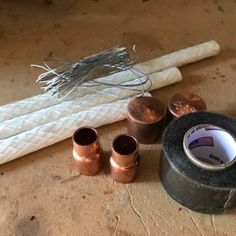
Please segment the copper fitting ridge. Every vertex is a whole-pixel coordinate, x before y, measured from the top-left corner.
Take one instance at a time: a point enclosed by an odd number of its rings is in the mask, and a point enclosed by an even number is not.
[[[136,98],[128,104],[128,110],[127,125],[128,133],[136,138],[139,143],[146,144],[151,144],[155,142],[161,135],[165,125],[165,121],[166,109],[165,107],[159,100],[152,97],[139,97],[141,98]]]
[[[94,128],[90,127],[82,127],[75,131],[72,138],[73,142],[74,149],[73,150],[73,155],[76,169],[80,172],[81,175],[86,175],[91,176],[96,174],[101,170],[102,166],[102,150],[98,137],[97,132]]]
[[[138,148],[138,144],[137,140],[133,137],[128,135],[123,134],[116,137],[113,142],[112,147],[112,154],[110,159],[111,173],[112,178],[116,181],[122,183],[127,183],[131,182],[137,177],[138,173],[139,161]]]
[[[167,120],[169,121],[173,119],[173,118],[177,118],[183,115],[194,112],[202,111],[206,111],[207,107],[205,102],[202,98],[195,94],[186,92],[184,93],[179,93],[174,95],[170,100],[168,106]]]

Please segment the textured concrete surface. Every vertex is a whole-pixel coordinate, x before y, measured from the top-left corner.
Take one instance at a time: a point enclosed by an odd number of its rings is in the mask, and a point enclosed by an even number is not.
[[[31,63],[41,64],[43,59],[51,53],[57,56],[71,60],[85,56],[118,44],[136,43],[140,57],[140,61],[148,59],[182,48],[212,39],[218,40],[223,50],[219,56],[182,68],[184,79],[181,83],[155,91],[153,95],[165,104],[173,93],[181,91],[192,91],[203,97],[207,102],[209,110],[236,117],[236,46],[235,41],[236,0],[163,1],[151,0],[110,1],[106,0],[67,0],[4,1],[0,0],[0,105],[40,93],[39,87],[33,82],[40,71],[29,68]],[[68,235],[72,236],[91,235],[187,235],[236,235],[235,215],[236,208],[223,215],[205,215],[192,212],[175,203],[164,191],[160,183],[158,173],[161,144],[140,147],[141,161],[140,175],[135,183],[124,185],[113,182],[110,176],[108,167],[98,175],[94,177],[77,176],[71,161],[71,139],[62,142],[7,164],[0,166],[0,236],[21,235],[25,236],[52,235]],[[102,143],[108,158],[112,138],[117,134],[126,131],[125,121],[99,128]]]

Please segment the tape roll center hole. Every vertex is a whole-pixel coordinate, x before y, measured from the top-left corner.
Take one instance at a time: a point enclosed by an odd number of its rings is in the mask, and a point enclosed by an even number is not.
[[[97,140],[97,134],[95,130],[93,128],[85,127],[86,128],[82,128],[77,131],[74,135],[74,141],[79,145],[89,145],[93,143]]]
[[[122,155],[129,155],[135,152],[137,148],[137,144],[136,140],[132,137],[127,135],[120,135],[114,140],[113,145],[114,150],[118,153]]]
[[[186,153],[190,160],[195,159],[194,161],[200,162],[202,164],[209,164],[215,166],[231,163],[236,157],[236,143],[234,137],[229,133],[225,130],[219,127],[206,124],[202,124],[204,125],[199,125],[194,127],[187,131],[184,142]]]

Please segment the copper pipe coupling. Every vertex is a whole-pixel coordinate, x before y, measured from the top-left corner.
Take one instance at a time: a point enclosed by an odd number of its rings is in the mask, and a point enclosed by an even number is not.
[[[118,136],[113,140],[112,149],[112,154],[110,159],[111,173],[112,178],[118,182],[124,183],[128,183],[131,182],[137,177],[138,173],[139,162],[138,147],[139,146],[137,141],[134,137],[127,135],[123,134]]]
[[[161,135],[165,125],[165,121],[166,109],[165,107],[159,100],[152,97],[139,97],[131,101],[128,105],[127,124],[128,135],[129,134],[136,138],[139,143],[144,144],[154,144]]]
[[[97,132],[94,128],[90,127],[84,127],[77,129],[74,133],[72,138],[74,147],[73,150],[73,155],[76,169],[80,172],[81,175],[86,175],[91,176],[96,174],[101,170],[102,166],[102,148],[98,137]]]

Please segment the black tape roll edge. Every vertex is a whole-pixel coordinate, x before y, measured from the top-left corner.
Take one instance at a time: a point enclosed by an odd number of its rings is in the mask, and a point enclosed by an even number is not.
[[[162,140],[163,148],[161,157],[160,172],[160,179],[163,186],[166,191],[176,202],[189,209],[197,212],[213,214],[220,213],[235,206],[236,204],[236,163],[226,169],[215,171],[207,170],[199,167],[187,158],[183,146],[183,139],[186,132],[192,127],[202,124],[209,124],[221,127],[235,137],[236,137],[236,120],[222,115],[206,112],[196,112],[181,117],[171,122],[166,129],[163,135]]]

